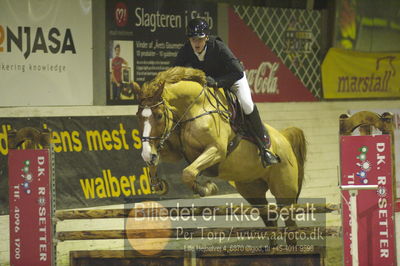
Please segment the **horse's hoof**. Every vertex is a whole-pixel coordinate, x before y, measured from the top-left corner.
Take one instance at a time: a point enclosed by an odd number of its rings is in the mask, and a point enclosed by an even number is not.
[[[218,193],[219,189],[218,187],[215,183],[211,181],[207,181],[206,184],[206,186],[209,192],[209,196],[214,195],[216,195]]]
[[[293,247],[297,246],[297,241],[296,239],[292,239],[286,238],[286,245],[292,247]]]
[[[194,182],[192,187],[194,194],[198,194],[200,197],[204,197],[207,196],[207,192],[208,188],[204,185],[202,185],[196,181],[197,182]]]
[[[153,189],[154,194],[160,195],[164,195],[167,194],[168,190],[168,186],[167,182],[164,181],[166,180],[160,180],[160,182],[158,184],[154,185],[152,189]]]
[[[204,189],[200,189],[199,191],[198,189],[198,193],[200,197],[205,197],[206,195],[206,193]]]
[[[218,192],[218,188],[216,184],[214,182],[208,181],[204,184],[206,185],[203,185],[197,182],[194,183],[193,188],[194,193],[199,194],[200,197],[210,196],[214,195]]]
[[[269,245],[271,249],[278,247],[277,246],[277,241],[274,239],[270,239],[269,241]]]

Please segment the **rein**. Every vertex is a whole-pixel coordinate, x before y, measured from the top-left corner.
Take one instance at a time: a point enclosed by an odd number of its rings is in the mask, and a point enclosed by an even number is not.
[[[230,112],[225,109],[226,110],[221,110],[218,108],[220,104],[223,106],[220,102],[219,98],[209,90],[208,90],[211,95],[215,98],[217,102],[217,106],[215,106],[212,104],[208,94],[205,95],[209,102],[216,110],[206,111],[206,112],[196,116],[180,122],[183,123],[184,123],[196,120],[198,118],[215,113],[219,114],[223,117],[225,118],[229,118],[231,114],[230,113]],[[203,88],[201,92],[187,109],[182,117],[184,117],[188,110],[190,110],[190,109],[203,92],[205,92],[207,87],[205,86],[203,86]]]

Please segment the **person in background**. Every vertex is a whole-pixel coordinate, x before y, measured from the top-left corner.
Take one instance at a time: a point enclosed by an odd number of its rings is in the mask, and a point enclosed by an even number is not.
[[[188,40],[179,51],[173,66],[177,66],[190,67],[202,70],[206,73],[207,86],[217,88],[221,88],[232,91],[237,97],[245,116],[246,123],[252,134],[256,138],[262,161],[264,167],[273,164],[279,163],[280,159],[269,150],[271,144],[269,135],[261,120],[256,106],[252,100],[250,88],[243,68],[240,62],[234,55],[224,42],[219,37],[209,35],[209,28],[207,23],[204,19],[196,18],[189,21],[186,32]]]
[[[122,86],[122,67],[123,65],[127,66],[128,62],[120,56],[121,49],[119,44],[116,44],[114,48],[114,53],[115,51],[114,57],[112,60],[112,71],[111,75],[112,87],[112,91],[113,95],[111,99],[116,100],[120,99],[120,97]]]

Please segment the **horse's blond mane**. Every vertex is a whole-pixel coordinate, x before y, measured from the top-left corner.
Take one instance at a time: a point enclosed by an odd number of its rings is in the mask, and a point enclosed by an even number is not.
[[[176,83],[182,80],[190,81],[194,81],[200,83],[201,85],[205,85],[206,84],[206,80],[205,73],[202,71],[197,69],[182,67],[174,67],[166,70],[162,72],[158,73],[154,80],[154,82],[159,83],[165,82],[166,83]]]
[[[191,68],[183,67],[173,67],[158,73],[154,79],[150,82],[146,82],[143,86],[142,91],[142,98],[151,98],[155,93],[159,89],[167,84],[173,84],[183,80],[197,82],[203,86],[206,84],[206,77],[204,72],[200,70]]]

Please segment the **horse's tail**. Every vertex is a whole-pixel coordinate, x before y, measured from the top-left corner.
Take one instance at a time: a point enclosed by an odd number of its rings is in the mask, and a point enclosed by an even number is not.
[[[281,132],[286,138],[287,138],[291,145],[297,160],[298,168],[298,192],[296,200],[297,199],[298,199],[302,186],[304,179],[304,165],[306,160],[307,146],[307,142],[305,138],[304,133],[300,128],[294,127],[290,127],[285,129]]]

